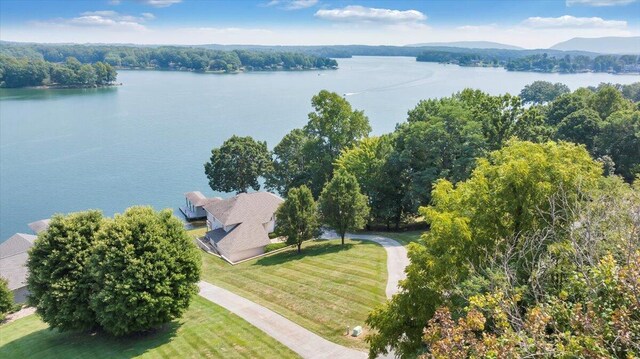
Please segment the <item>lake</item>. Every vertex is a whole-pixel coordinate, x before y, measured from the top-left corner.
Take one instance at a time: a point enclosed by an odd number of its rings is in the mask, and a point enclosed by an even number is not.
[[[467,87],[478,88],[493,94],[508,93],[517,94],[525,85],[537,80],[563,82],[572,89],[604,82],[629,83],[640,80],[638,75],[582,74],[550,74],[511,72],[498,68],[472,68],[417,62],[414,58],[392,57],[357,57],[338,60],[340,68],[334,71],[278,72],[261,72],[227,75],[161,71],[119,71],[118,81],[124,85],[106,89],[68,90],[0,89],[0,242],[17,232],[30,232],[27,223],[61,213],[97,208],[110,216],[134,204],[148,204],[158,208],[176,208],[184,203],[184,192],[199,190],[208,195],[215,195],[208,187],[203,165],[209,158],[211,150],[233,134],[248,135],[267,142],[270,149],[290,130],[304,125],[311,110],[310,98],[323,88],[345,95],[354,108],[366,111],[375,135],[390,132],[421,99],[448,96]]]

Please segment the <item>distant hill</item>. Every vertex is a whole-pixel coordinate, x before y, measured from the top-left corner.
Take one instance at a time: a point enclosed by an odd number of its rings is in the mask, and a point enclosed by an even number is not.
[[[574,38],[557,44],[551,47],[551,49],[567,51],[584,51],[609,54],[640,54],[640,36],[634,37],[612,37],[590,38]]]
[[[460,41],[456,42],[436,42],[405,45],[411,47],[452,47],[474,49],[498,49],[515,50],[519,50],[524,49],[521,47],[510,45],[487,41]]]

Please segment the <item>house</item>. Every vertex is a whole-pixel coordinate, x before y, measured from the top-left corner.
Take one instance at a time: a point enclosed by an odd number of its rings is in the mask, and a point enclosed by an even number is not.
[[[27,282],[27,276],[28,272],[26,266],[28,255],[28,250],[32,247],[37,236],[27,234],[17,233],[4,242],[0,244],[0,276],[7,280],[9,289],[13,294],[15,303],[21,303],[25,302],[28,294]]]
[[[264,253],[266,245],[270,243],[269,234],[275,230],[275,211],[284,200],[277,195],[267,192],[257,192],[253,193],[243,193],[231,198],[215,201],[205,205],[208,231],[204,237],[211,245],[214,250],[224,258],[232,263],[256,256]]]
[[[35,235],[39,234],[39,233],[48,229],[50,223],[50,219],[41,219],[43,220],[36,221],[28,224],[29,228],[32,230]]]
[[[185,193],[185,206],[179,208],[188,221],[194,220],[205,219],[207,215],[204,209],[204,206],[212,202],[221,200],[221,198],[219,197],[208,198],[198,191],[191,192]]]

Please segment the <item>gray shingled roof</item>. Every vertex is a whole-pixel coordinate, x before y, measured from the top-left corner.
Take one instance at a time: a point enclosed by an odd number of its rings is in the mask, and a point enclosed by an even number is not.
[[[210,203],[222,200],[220,197],[207,198],[207,197],[203,195],[200,191],[191,191],[193,192],[189,192],[185,193],[185,197],[195,206],[204,206]]]
[[[252,193],[243,193],[231,198],[226,199],[207,204],[204,208],[225,226],[246,222],[263,223],[269,222],[279,206],[283,201],[283,199],[269,192],[256,192]]]
[[[43,231],[48,229],[50,221],[50,219],[45,219],[37,221],[28,224],[29,228],[36,234],[38,234]]]
[[[207,237],[216,244],[217,247],[228,253],[236,253],[248,249],[265,246],[271,242],[266,231],[262,225],[254,222],[246,222],[236,225],[230,232],[225,232],[222,228],[207,232]]]
[[[33,235],[18,233],[11,237],[0,245],[0,276],[7,279],[9,289],[14,290],[25,286],[28,272],[26,265],[28,257],[28,249],[32,247],[33,243],[37,237]]]
[[[28,251],[28,249],[32,247],[35,240],[38,236],[27,234],[17,233],[2,243],[0,243],[0,258],[4,258]]]

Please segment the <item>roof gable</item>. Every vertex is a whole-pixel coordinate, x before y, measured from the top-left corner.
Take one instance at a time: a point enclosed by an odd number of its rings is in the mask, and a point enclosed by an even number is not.
[[[210,203],[205,206],[205,210],[218,220],[224,226],[247,222],[253,222],[262,224],[270,221],[279,206],[283,201],[283,199],[269,192],[256,192],[252,193],[243,193],[234,197]]]
[[[217,247],[228,253],[236,253],[248,249],[265,246],[271,242],[264,227],[260,224],[253,222],[246,222],[237,225],[231,231],[227,232],[220,228],[207,233],[207,237],[216,244]]]

